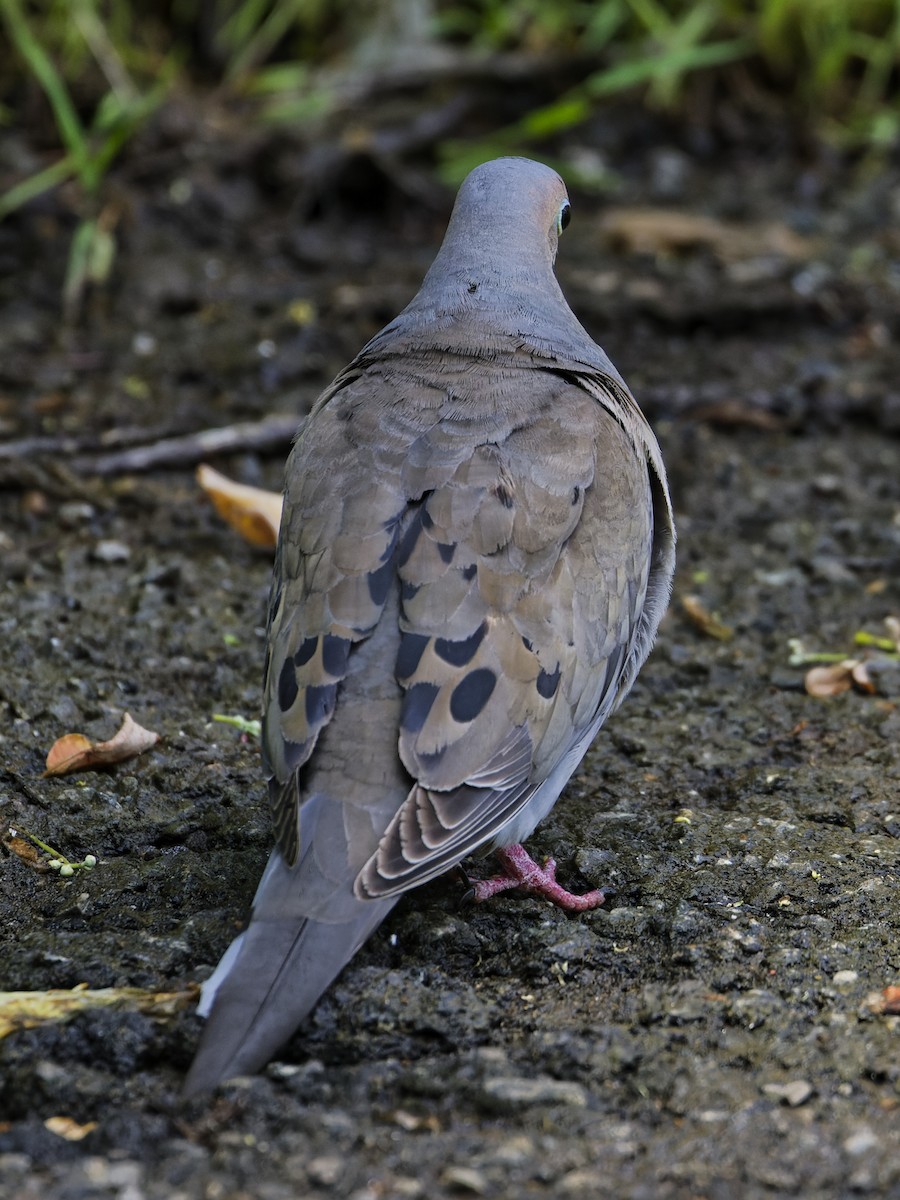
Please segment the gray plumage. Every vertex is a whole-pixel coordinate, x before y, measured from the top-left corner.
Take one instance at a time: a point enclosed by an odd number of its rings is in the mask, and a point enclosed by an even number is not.
[[[566,191],[555,171],[525,159],[500,159],[473,170],[461,188],[443,245],[415,298],[324,391],[303,428],[287,465],[284,509],[271,597],[264,693],[263,756],[268,770],[277,844],[257,892],[249,927],[231,947],[203,993],[209,1020],[185,1089],[189,1094],[262,1067],[280,1047],[403,892],[445,871],[472,853],[523,841],[551,808],[600,726],[626,695],[650,649],[668,598],[674,562],[674,529],[664,470],[656,440],[616,369],[573,316],[552,273]]]

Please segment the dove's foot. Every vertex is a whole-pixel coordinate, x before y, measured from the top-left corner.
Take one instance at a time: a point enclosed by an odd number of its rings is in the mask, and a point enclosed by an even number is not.
[[[564,889],[556,880],[556,864],[554,858],[547,859],[544,868],[540,867],[520,844],[514,844],[496,852],[505,873],[489,879],[473,882],[474,900],[482,901],[507,889],[518,888],[545,897],[564,910],[578,912],[592,909],[604,904],[605,893],[598,889],[579,896]]]

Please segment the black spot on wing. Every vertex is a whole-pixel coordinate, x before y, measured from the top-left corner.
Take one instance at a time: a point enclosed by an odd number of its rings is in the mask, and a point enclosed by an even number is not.
[[[383,565],[368,575],[367,579],[370,597],[374,605],[380,608],[385,603],[394,573],[395,567],[392,559],[388,559]]]
[[[414,515],[400,542],[398,552],[398,567],[402,569],[408,561],[414,549],[423,528],[423,511],[420,507]]]
[[[471,581],[477,573],[477,563],[472,563],[462,569],[462,577],[467,581]]]
[[[430,639],[425,635],[410,633],[404,633],[401,638],[400,646],[396,662],[396,674],[399,679],[406,679],[413,675],[418,666],[424,651]]]
[[[334,635],[328,634],[323,637],[322,660],[324,669],[331,677],[342,678],[346,673],[350,648],[350,640]]]
[[[552,674],[542,669],[539,674],[536,681],[537,692],[545,699],[551,699],[556,692],[560,681],[561,669],[558,663],[555,670]]]
[[[439,689],[437,685],[426,682],[421,682],[416,684],[405,693],[401,714],[401,727],[405,730],[412,733],[418,732],[425,723]]]
[[[307,687],[305,693],[305,705],[307,724],[312,728],[328,720],[333,712],[336,698],[337,684],[328,684]]]
[[[454,720],[461,723],[468,723],[475,719],[486,705],[496,685],[496,674],[488,668],[480,668],[471,672],[454,688],[450,702],[450,711]]]
[[[404,602],[413,599],[417,594],[420,589],[420,585],[409,583],[404,581],[401,588],[401,597]]]
[[[380,558],[381,563],[389,561],[392,557],[396,548],[399,536],[400,515],[397,515],[385,523],[385,529],[390,532],[390,539],[385,549]]]
[[[303,641],[293,657],[294,664],[299,667],[304,665],[311,659],[315,652],[318,641],[317,637],[307,637]]]
[[[278,703],[282,712],[288,711],[296,699],[299,691],[294,664],[291,659],[287,659],[282,666],[278,682]]]
[[[421,521],[422,527],[427,531],[433,528],[434,524],[433,520],[424,506],[420,509]]]
[[[456,641],[440,638],[435,641],[435,652],[443,661],[455,666],[465,666],[472,660],[485,636],[488,627],[484,621],[475,632],[468,638]]]
[[[456,543],[442,543],[438,542],[436,544],[440,558],[446,564],[452,562],[456,548]]]
[[[299,743],[285,740],[283,743],[283,753],[285,766],[289,774],[293,772],[306,761],[309,755],[310,745],[309,741]]]

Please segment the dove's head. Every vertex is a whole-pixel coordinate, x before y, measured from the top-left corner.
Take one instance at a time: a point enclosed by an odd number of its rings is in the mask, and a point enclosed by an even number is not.
[[[508,157],[490,161],[474,169],[461,185],[441,249],[423,286],[422,299],[444,295],[447,300],[461,287],[474,297],[494,294],[500,301],[520,284],[538,289],[556,286],[553,271],[559,235],[569,222],[570,207],[565,185],[559,175],[547,166],[528,159]]]
[[[462,183],[444,240],[444,247],[451,248],[452,257],[479,260],[495,270],[531,264],[537,268],[551,266],[556,258],[559,235],[569,223],[570,205],[564,182],[554,170],[528,158],[493,158],[468,174]]]
[[[529,159],[508,157],[486,162],[471,172],[461,185],[442,246],[413,301],[367,346],[367,352],[383,352],[389,341],[441,350],[460,345],[488,357],[512,346],[529,347],[545,357],[588,363],[609,374],[615,370],[576,319],[562,293],[553,270],[559,236],[569,223],[570,206],[564,182],[553,169]]]
[[[461,226],[470,242],[479,246],[488,258],[511,254],[519,258],[530,258],[535,254],[552,264],[555,259],[559,236],[569,223],[570,205],[564,182],[556,172],[543,164],[525,158],[509,157],[489,161],[471,171],[460,187],[447,235],[456,239]]]

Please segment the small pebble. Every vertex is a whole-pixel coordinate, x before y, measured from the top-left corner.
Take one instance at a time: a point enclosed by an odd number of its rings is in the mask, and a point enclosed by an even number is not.
[[[791,1107],[797,1107],[803,1104],[813,1095],[814,1088],[806,1080],[797,1080],[781,1084],[773,1083],[763,1085],[762,1090],[764,1094]]]
[[[539,1105],[561,1104],[576,1107],[587,1107],[588,1094],[585,1088],[574,1082],[557,1080],[543,1076],[532,1079],[499,1076],[485,1081],[482,1087],[482,1099],[495,1108],[514,1110]]]
[[[832,978],[832,983],[836,986],[843,986],[855,983],[858,979],[858,972],[851,969],[836,971]]]
[[[95,515],[95,510],[92,505],[85,502],[71,501],[60,505],[57,516],[61,526],[68,529],[73,529],[91,521]]]
[[[879,1143],[879,1139],[873,1130],[867,1126],[862,1126],[843,1141],[842,1145],[845,1152],[853,1156],[857,1156],[868,1153],[876,1149]]]
[[[337,1156],[322,1156],[312,1159],[307,1165],[307,1173],[311,1182],[328,1187],[334,1186],[339,1180],[344,1170],[344,1160]]]
[[[488,1182],[482,1173],[473,1168],[462,1166],[453,1166],[447,1168],[442,1175],[441,1182],[447,1187],[455,1191],[466,1192],[476,1195],[485,1195],[488,1189]]]
[[[129,559],[131,553],[128,546],[119,541],[109,539],[98,541],[91,552],[91,557],[94,561],[109,564],[124,562]]]

